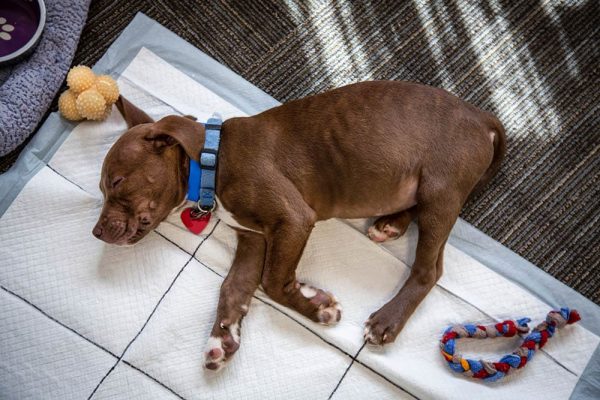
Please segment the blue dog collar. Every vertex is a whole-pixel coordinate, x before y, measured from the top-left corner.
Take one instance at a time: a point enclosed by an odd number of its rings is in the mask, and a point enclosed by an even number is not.
[[[216,172],[221,130],[222,123],[222,119],[215,114],[207,122],[203,124],[205,128],[205,140],[203,148],[200,153],[199,162],[190,159],[187,200],[197,202],[198,208],[206,212],[210,211],[214,208],[215,202]]]

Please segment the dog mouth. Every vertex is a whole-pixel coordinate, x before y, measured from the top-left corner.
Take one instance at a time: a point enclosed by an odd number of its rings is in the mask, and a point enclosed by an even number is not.
[[[131,245],[136,243],[140,240],[147,234],[147,230],[141,227],[139,227],[134,233],[134,234],[127,239],[125,243],[126,244]]]
[[[139,223],[115,220],[111,221],[107,220],[104,224],[98,223],[93,231],[93,235],[99,239],[109,244],[120,246],[132,245],[138,242],[147,235],[151,228],[151,224],[145,221],[139,222]]]

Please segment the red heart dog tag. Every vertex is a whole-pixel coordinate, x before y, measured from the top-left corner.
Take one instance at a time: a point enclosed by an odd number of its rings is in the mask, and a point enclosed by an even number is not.
[[[208,224],[211,217],[211,213],[206,213],[196,217],[194,216],[195,210],[191,207],[187,207],[182,211],[181,215],[181,219],[183,223],[188,229],[190,231],[195,234],[200,234],[205,228]]]

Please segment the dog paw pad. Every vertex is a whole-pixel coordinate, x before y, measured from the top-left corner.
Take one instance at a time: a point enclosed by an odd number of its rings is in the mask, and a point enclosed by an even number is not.
[[[372,241],[377,242],[384,242],[390,240],[397,239],[401,234],[400,230],[388,224],[383,226],[382,230],[380,230],[375,226],[371,226],[368,230],[367,235]]]
[[[225,351],[223,347],[222,339],[218,337],[210,337],[207,343],[205,354],[205,362],[204,367],[210,370],[216,371],[220,370],[223,366],[225,362]]]
[[[208,341],[206,346],[204,367],[209,370],[216,371],[220,370],[234,353],[236,352],[239,347],[239,332],[237,329],[237,324],[235,324],[235,332],[230,333],[226,333],[221,337],[211,336]]]
[[[317,312],[317,317],[320,323],[326,325],[331,325],[335,324],[340,321],[341,317],[342,309],[341,305],[335,301],[335,298],[330,306],[321,308]]]

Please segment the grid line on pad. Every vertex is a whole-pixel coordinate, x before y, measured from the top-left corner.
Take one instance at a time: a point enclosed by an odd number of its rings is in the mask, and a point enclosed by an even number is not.
[[[88,398],[88,400],[91,399],[108,376],[112,373],[123,358],[127,351],[140,335],[143,331],[154,314],[166,296],[172,288],[180,276],[192,260],[194,260],[194,256],[203,243],[211,236],[215,229],[219,224],[219,220],[213,227],[211,231],[198,245],[185,264],[179,271],[166,290],[162,295],[141,328],[132,340],[127,345],[115,363],[98,383]],[[161,235],[165,240],[166,238]]]
[[[352,358],[351,361],[339,380],[331,393],[328,398],[328,400],[331,400],[334,395],[344,379],[356,360],[356,359],[366,344],[366,342],[364,342],[357,352]]]
[[[59,172],[53,167],[49,164],[51,163],[47,163],[46,166],[48,168],[56,174],[65,180],[78,188],[82,191],[91,196],[94,196],[78,184],[69,179]]]
[[[55,318],[50,315],[38,306],[34,304],[25,298],[14,292],[4,286],[0,284],[0,289],[22,301],[52,321],[73,333],[82,339],[91,344],[97,347],[113,357],[118,358],[118,356],[103,346],[97,343],[76,330],[72,328]]]
[[[119,356],[109,350],[105,347],[72,328],[50,315],[38,306],[29,301],[23,297],[7,288],[0,284],[0,289],[20,300],[53,322],[66,329],[85,341],[103,351],[118,360]],[[182,396],[166,385],[140,368],[131,364],[123,359],[124,363],[143,374],[181,399],[185,400]]]
[[[122,363],[141,373],[142,374],[147,378],[153,381],[161,386],[170,392],[174,395],[183,400],[187,399],[181,395],[171,388],[164,383],[159,380],[158,379],[142,369],[134,365],[126,360],[122,360]]]

